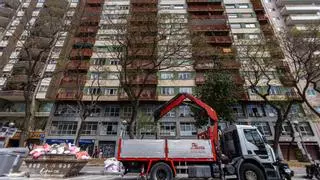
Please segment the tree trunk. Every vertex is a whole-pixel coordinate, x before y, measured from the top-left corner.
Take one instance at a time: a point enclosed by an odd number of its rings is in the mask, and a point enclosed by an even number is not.
[[[81,134],[82,127],[83,125],[84,120],[85,122],[86,117],[80,115],[80,121],[78,123],[76,132],[75,136],[74,143],[76,146],[79,146],[79,142]]]
[[[19,143],[19,147],[25,147],[26,144],[25,144],[29,137],[29,131],[31,130],[30,127],[30,119],[32,115],[31,114],[31,105],[30,101],[31,102],[28,95],[25,95],[25,118],[23,124],[23,128],[22,126],[21,133]]]
[[[282,115],[278,115],[274,130],[275,130],[274,140],[273,144],[273,148],[277,159],[278,157],[279,159],[279,141],[281,134],[283,119],[281,116]]]
[[[137,117],[137,113],[138,109],[137,107],[133,107],[133,110],[131,115],[130,122],[128,124],[128,131],[129,137],[130,139],[134,139],[135,137],[135,132],[134,134],[135,128],[135,126],[136,122],[135,124]]]

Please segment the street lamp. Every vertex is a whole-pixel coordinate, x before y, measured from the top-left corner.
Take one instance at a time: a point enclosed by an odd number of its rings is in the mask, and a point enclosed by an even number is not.
[[[124,121],[121,121],[121,128],[120,133],[120,137],[123,138],[124,133],[126,130],[128,123],[126,120],[122,120]]]

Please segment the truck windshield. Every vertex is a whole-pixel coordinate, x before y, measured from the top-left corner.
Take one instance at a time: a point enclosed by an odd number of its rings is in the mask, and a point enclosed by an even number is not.
[[[265,146],[264,141],[258,132],[257,129],[244,129],[244,134],[247,140],[248,141],[253,144],[259,149],[254,151],[257,155],[267,155],[267,151]]]

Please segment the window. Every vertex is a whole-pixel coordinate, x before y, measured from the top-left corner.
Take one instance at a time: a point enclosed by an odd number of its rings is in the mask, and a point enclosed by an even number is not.
[[[235,8],[235,5],[225,5],[226,10],[227,9],[231,9]]]
[[[197,135],[196,127],[195,127],[194,123],[185,122],[181,122],[180,125],[180,135],[183,136],[190,136]]]
[[[39,88],[39,92],[46,92],[47,91],[49,86],[47,85],[41,85]]]
[[[160,136],[176,136],[176,123],[174,122],[161,122],[160,125]]]
[[[76,134],[77,124],[77,122],[60,121],[53,121],[51,126],[50,133],[52,135],[72,135]]]
[[[161,72],[160,75],[160,79],[165,80],[169,80],[170,78],[170,80],[174,78],[174,74],[169,72]]]
[[[249,5],[247,4],[239,4],[238,8],[249,8]]]
[[[101,73],[97,72],[91,72],[90,77],[91,80],[95,80],[102,79]]]
[[[97,132],[98,122],[84,122],[83,127],[83,129],[81,131],[81,135],[96,135]]]
[[[106,61],[106,59],[104,58],[101,58],[97,59],[93,59],[92,63],[95,65],[104,65]]]
[[[243,13],[242,16],[244,18],[248,18],[252,17],[252,14],[248,13]]]
[[[101,107],[96,106],[91,108],[90,109],[90,116],[93,117],[97,117],[101,115]]]
[[[313,89],[308,89],[307,91],[307,95],[310,96],[316,96],[316,91]]]
[[[151,106],[152,107],[145,107],[141,108],[141,113],[146,116],[152,116],[153,114],[153,109],[155,109]]]
[[[101,95],[102,92],[100,87],[91,87],[89,88],[88,89],[87,94],[90,95]]]
[[[241,28],[241,25],[239,24],[230,24],[231,28]]]
[[[280,86],[271,86],[270,89],[270,93],[269,91],[270,95],[277,95],[281,94],[281,90]]]
[[[173,8],[176,9],[184,9],[184,5],[182,4],[178,4],[180,5],[174,5]]]
[[[192,94],[192,88],[190,87],[180,87],[179,89],[179,93],[187,93]]]
[[[119,65],[120,64],[120,60],[116,59],[111,59],[110,61],[109,59],[110,65]]]
[[[170,87],[161,87],[160,90],[160,94],[163,95],[174,95],[174,88]]]
[[[140,130],[140,135],[149,136],[150,136],[154,135],[156,131],[155,128],[156,128],[155,125],[151,124],[147,124],[143,126]]]
[[[271,135],[271,130],[269,125],[268,122],[252,122],[251,125],[256,126],[262,135],[267,136],[271,136],[272,134]]]
[[[245,24],[245,28],[255,28],[257,26],[254,24]]]
[[[309,123],[307,122],[300,122],[299,125],[298,125],[302,136],[314,136],[313,132]]]
[[[190,115],[190,111],[191,113],[190,107],[186,105],[180,105],[178,108],[179,113],[178,111],[179,118],[180,117],[189,117]]]
[[[106,79],[111,80],[118,80],[119,78],[119,73],[107,73],[106,75]]]
[[[282,133],[281,131],[282,135],[287,136],[291,136],[292,132],[292,128],[290,124],[288,123],[290,122],[284,122],[282,125]],[[275,123],[274,124],[275,126]]]
[[[105,116],[110,117],[119,117],[120,111],[120,107],[118,106],[107,106],[105,110]]]
[[[256,104],[249,104],[247,107],[247,109],[249,117],[259,117],[266,116],[263,106],[264,105]]]
[[[122,112],[123,117],[130,117],[132,113],[132,107],[128,106],[124,106],[126,107],[123,107]]]
[[[178,73],[178,79],[183,80],[190,80],[192,78],[192,74],[189,72],[186,72],[182,73]]]
[[[174,110],[169,111],[164,117],[176,117],[176,109],[172,109]]]
[[[118,95],[118,89],[116,88],[105,88],[104,90],[104,94],[108,96],[113,96]]]
[[[100,133],[100,135],[117,135],[118,125],[118,123],[116,122],[103,122],[100,128],[101,128]]]
[[[237,18],[239,16],[236,14],[228,14],[228,18]]]
[[[242,105],[238,104],[240,105],[236,105],[232,106],[233,113],[235,117],[245,117],[244,111],[243,110]]]
[[[320,106],[315,106],[317,107],[314,107],[316,111],[320,113]]]
[[[248,37],[248,39],[258,39],[259,37],[259,35],[255,34],[249,34]]]

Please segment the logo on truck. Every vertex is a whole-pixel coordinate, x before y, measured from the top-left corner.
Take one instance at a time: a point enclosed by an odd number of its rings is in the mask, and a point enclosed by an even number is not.
[[[199,145],[196,143],[192,143],[191,147],[191,151],[196,152],[204,152],[205,148],[204,146]]]

